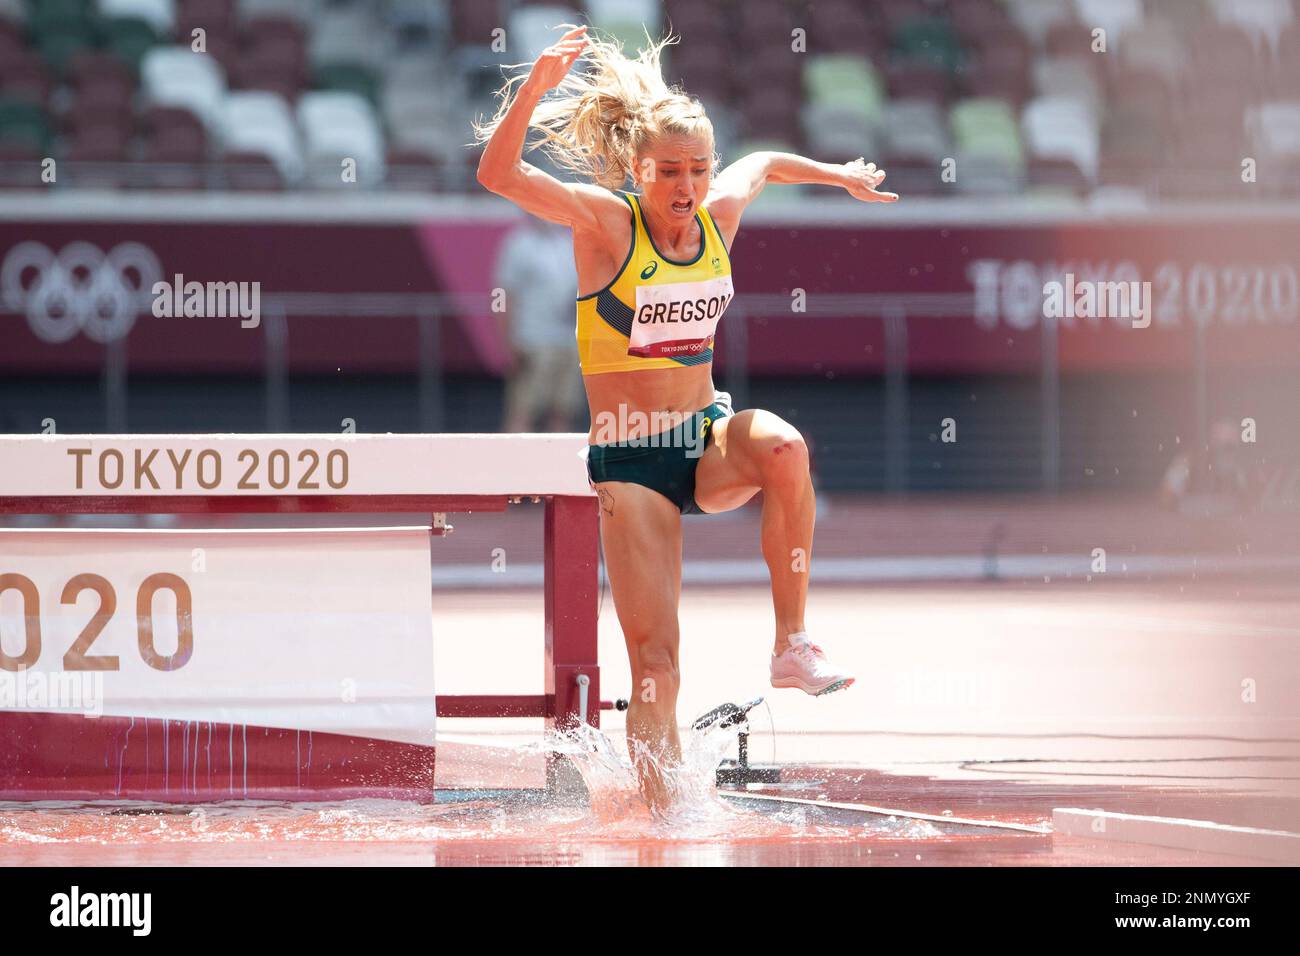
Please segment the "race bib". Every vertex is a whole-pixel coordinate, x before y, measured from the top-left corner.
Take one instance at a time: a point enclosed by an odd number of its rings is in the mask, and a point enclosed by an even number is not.
[[[712,347],[718,322],[734,294],[731,275],[704,280],[636,287],[636,308],[629,340],[628,355],[641,357],[676,357],[697,355]]]

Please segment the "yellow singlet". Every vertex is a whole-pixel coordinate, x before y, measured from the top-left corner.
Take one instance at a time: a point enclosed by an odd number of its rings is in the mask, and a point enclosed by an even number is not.
[[[631,209],[633,234],[627,258],[615,278],[603,290],[578,298],[576,335],[582,374],[700,365],[710,362],[717,324],[733,295],[730,258],[711,215],[702,207],[694,217],[701,238],[699,255],[687,263],[668,259],[657,250],[647,230],[638,198],[633,193],[620,193]]]

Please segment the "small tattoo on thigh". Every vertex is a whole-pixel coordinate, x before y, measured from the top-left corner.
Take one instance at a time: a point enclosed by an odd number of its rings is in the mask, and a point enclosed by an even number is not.
[[[601,510],[606,514],[612,517],[614,513],[614,497],[611,492],[606,489],[602,488],[597,490],[597,493],[600,503]]]

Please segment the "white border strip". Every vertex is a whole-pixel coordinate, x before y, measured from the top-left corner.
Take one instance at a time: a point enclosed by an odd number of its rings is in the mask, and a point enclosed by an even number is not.
[[[1001,555],[993,563],[981,556],[928,556],[861,558],[833,557],[814,559],[813,580],[820,584],[912,581],[999,580],[1057,579],[1086,582],[1090,573],[1094,580],[1138,580],[1150,577],[1300,571],[1300,558],[1175,555],[1128,556],[1104,574],[1093,573],[1088,555]],[[435,545],[433,575],[434,588],[532,587],[542,585],[544,568],[540,563],[512,563],[506,572],[493,572],[486,560],[480,564],[445,564],[439,561]],[[693,582],[710,585],[764,584],[769,581],[769,570],[762,560],[704,559],[683,562],[683,583],[689,588]]]
[[[1048,835],[1053,832],[1050,828],[1017,823],[931,814],[860,804],[746,793],[718,789],[719,796],[738,801],[753,801],[786,805],[795,805],[917,820],[947,824]]]
[[[1235,826],[1199,820],[1136,815],[1098,810],[1055,808],[1051,816],[1055,832],[1090,839],[1158,846],[1192,851],[1225,854],[1300,865],[1300,833]]]
[[[485,222],[508,223],[522,218],[514,206],[483,191],[466,194],[425,195],[381,190],[337,191],[324,195],[310,191],[264,194],[212,191],[167,193],[135,192],[126,203],[118,190],[56,189],[0,195],[0,222],[33,222],[178,223],[200,225],[207,223],[406,224]],[[839,226],[858,230],[918,226],[1056,226],[1070,224],[1174,224],[1234,221],[1294,223],[1300,216],[1300,203],[1165,202],[1094,203],[1084,200],[1007,197],[991,202],[986,198],[927,198],[906,196],[898,205],[866,208],[855,200],[828,191],[756,204],[746,216],[746,224]]]

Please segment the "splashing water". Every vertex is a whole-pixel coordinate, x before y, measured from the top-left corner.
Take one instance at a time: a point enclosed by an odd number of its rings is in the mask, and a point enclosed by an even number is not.
[[[763,825],[765,817],[727,803],[716,791],[716,769],[730,745],[734,743],[740,728],[712,726],[703,731],[688,731],[682,738],[681,764],[668,765],[643,748],[637,757],[652,766],[670,794],[670,808],[653,812],[640,795],[636,773],[629,755],[600,730],[584,724],[566,734],[549,732],[542,742],[526,746],[529,750],[559,753],[568,759],[581,777],[587,791],[589,819],[607,832],[626,832],[670,838],[689,838],[725,834],[734,835],[757,824],[760,830],[771,830]]]
[[[612,846],[758,844],[793,841],[844,842],[873,837],[924,838],[940,831],[912,820],[836,820],[811,807],[795,805],[758,809],[724,800],[715,788],[715,770],[740,729],[715,727],[683,733],[681,765],[658,767],[673,798],[669,811],[653,813],[640,795],[635,772],[625,745],[586,725],[566,735],[550,733],[540,742],[508,748],[478,748],[517,766],[546,753],[560,753],[576,770],[586,790],[586,801],[548,799],[537,790],[438,791],[435,804],[373,799],[302,803],[243,800],[197,806],[122,801],[0,802],[0,847],[37,849],[54,844],[141,846],[164,844],[326,844],[370,842],[392,844],[507,842],[543,847],[553,853],[593,845]]]

